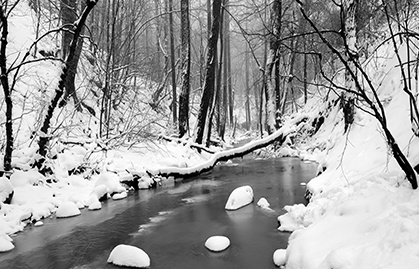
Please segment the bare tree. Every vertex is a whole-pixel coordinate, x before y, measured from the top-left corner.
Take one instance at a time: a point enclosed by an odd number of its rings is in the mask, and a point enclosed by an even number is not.
[[[13,9],[19,1],[18,1],[8,10],[6,10],[8,4],[3,1],[0,7],[1,34],[0,49],[0,70],[1,74],[0,79],[4,94],[6,109],[6,143],[4,159],[3,161],[4,171],[9,172],[13,169],[11,164],[12,160],[13,144],[13,125],[12,118],[13,104],[11,95],[12,93],[9,83],[7,65],[7,58],[6,58],[8,38],[8,15]]]
[[[351,76],[351,72],[355,73],[355,76],[357,76],[357,72],[355,66],[355,62],[358,62],[357,35],[357,26],[356,13],[358,2],[358,0],[344,0],[341,9],[341,15],[343,26],[343,35],[345,43],[346,48],[346,52],[348,60],[348,66],[345,73],[345,88],[355,90],[356,88],[355,82],[353,77]],[[342,106],[344,114],[345,128],[345,133],[349,127],[354,121],[354,117],[355,95],[347,91],[342,91]]]
[[[188,132],[189,128],[189,104],[190,82],[190,65],[191,61],[190,56],[190,33],[189,10],[189,0],[181,0],[181,60],[182,80],[182,84],[181,91],[179,97],[179,136],[182,137]]]
[[[171,68],[172,90],[172,112],[173,124],[175,125],[177,122],[177,102],[176,83],[176,79],[175,58],[175,53],[173,25],[173,0],[168,0],[169,24],[170,47],[170,54]]]
[[[212,22],[211,35],[209,39],[208,46],[207,58],[206,67],[206,72],[199,112],[197,120],[196,133],[195,142],[199,144],[203,142],[204,131],[209,107],[211,103],[211,99],[214,94],[215,63],[216,52],[217,48],[217,44],[219,33],[219,25],[221,5],[222,0],[213,0],[212,17]]]
[[[270,19],[272,27],[272,31],[269,37],[269,47],[265,73],[266,92],[265,94],[266,98],[267,114],[267,130],[270,135],[275,131],[277,126],[276,122],[277,100],[277,92],[276,88],[280,85],[274,80],[280,75],[278,73],[274,73],[274,70],[279,70],[279,55],[280,51],[279,44],[279,39],[281,32],[281,24],[282,0],[274,0],[272,6],[271,17]]]

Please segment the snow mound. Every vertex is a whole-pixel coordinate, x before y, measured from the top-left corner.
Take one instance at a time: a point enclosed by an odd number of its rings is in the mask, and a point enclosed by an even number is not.
[[[10,195],[13,191],[13,187],[9,180],[5,177],[0,177],[0,202],[4,202]]]
[[[101,209],[101,203],[97,197],[93,195],[91,195],[86,203],[88,207],[88,210],[97,210]]]
[[[205,247],[211,251],[215,252],[219,252],[224,250],[228,248],[230,245],[230,241],[227,237],[223,236],[212,236],[208,238],[205,243]]]
[[[114,193],[120,193],[124,191],[125,191],[125,189],[121,184],[119,180],[119,178],[117,174],[109,172],[102,172],[99,176],[95,184],[95,186],[105,185],[107,189],[107,193],[111,194]]]
[[[253,193],[253,189],[250,186],[246,185],[247,186],[242,186],[237,188],[232,191],[226,203],[225,208],[225,209],[230,210],[235,210],[245,206],[253,202],[254,197]]]
[[[143,268],[150,266],[150,259],[147,253],[141,249],[137,247],[128,245],[120,244],[113,249],[107,261],[109,263],[120,266],[132,267]]]
[[[10,180],[11,183],[13,187],[23,187],[27,185],[38,185],[39,182],[45,178],[37,171],[36,170],[22,171],[17,170],[11,175]]]
[[[123,192],[114,194],[112,197],[113,200],[119,200],[123,199],[127,197],[127,192],[125,191]]]
[[[270,203],[268,202],[266,198],[262,197],[262,199],[261,197],[257,203],[258,206],[265,209],[270,209],[269,206],[270,208]]]
[[[284,266],[286,263],[286,250],[284,249],[278,249],[274,252],[273,257],[273,261],[276,266]]]
[[[12,245],[12,240],[8,235],[4,234],[2,235],[0,235],[0,253],[2,252],[6,252],[12,250],[14,247],[13,243]]]
[[[298,205],[290,206],[285,206],[284,208],[288,213],[285,214],[278,217],[278,222],[280,223],[280,227],[277,229],[281,231],[291,232],[305,227],[309,225],[310,224],[307,220],[303,220],[303,216],[304,216],[307,210],[306,206],[302,204],[296,204]]]
[[[68,201],[67,202],[63,202],[58,208],[56,212],[56,217],[59,218],[63,218],[76,216],[81,214],[80,210],[79,209],[75,203]]]

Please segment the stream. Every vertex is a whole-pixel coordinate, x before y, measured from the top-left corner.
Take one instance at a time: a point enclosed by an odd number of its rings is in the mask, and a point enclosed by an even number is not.
[[[275,268],[272,259],[273,252],[279,248],[286,248],[289,233],[278,232],[277,216],[284,213],[283,207],[288,204],[305,203],[303,196],[306,188],[299,183],[307,182],[315,176],[317,164],[313,163],[303,162],[297,158],[288,158],[259,160],[246,158],[234,160],[232,164],[217,165],[212,171],[190,179],[179,181],[168,180],[156,189],[131,192],[127,199],[115,201],[104,201],[101,211],[82,210],[81,216],[65,219],[50,218],[43,221],[45,225],[38,227],[27,227],[24,232],[13,235],[15,249],[9,252],[0,254],[0,268],[55,268],[120,268],[106,262],[112,249],[119,244],[133,245],[141,248],[151,257],[151,269],[210,268],[224,269],[241,268]],[[225,211],[224,206],[232,190],[243,185],[252,185],[255,198],[254,203],[236,211]],[[220,253],[209,252],[204,246],[205,239],[213,235],[226,235],[232,243],[228,249]],[[261,197],[265,197],[271,205],[271,211],[259,208],[256,204]]]

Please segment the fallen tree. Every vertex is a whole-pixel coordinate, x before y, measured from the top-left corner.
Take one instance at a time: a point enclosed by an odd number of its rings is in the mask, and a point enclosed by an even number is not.
[[[295,133],[296,127],[295,125],[291,126],[285,126],[281,128],[272,134],[264,138],[249,142],[243,146],[220,152],[214,153],[209,159],[202,163],[191,167],[166,167],[147,171],[148,174],[155,176],[182,178],[192,177],[208,171],[212,169],[218,162],[225,161],[238,157],[241,157],[253,151],[267,146],[271,144],[276,141],[282,144],[286,139],[289,136]]]

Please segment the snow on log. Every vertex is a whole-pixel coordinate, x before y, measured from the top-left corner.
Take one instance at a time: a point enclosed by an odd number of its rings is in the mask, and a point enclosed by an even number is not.
[[[230,159],[243,156],[253,151],[264,147],[276,141],[280,141],[282,144],[290,134],[295,132],[295,126],[284,126],[272,134],[264,138],[258,140],[252,141],[240,147],[235,148],[213,154],[211,158],[201,164],[191,167],[166,167],[158,169],[148,170],[149,174],[156,175],[167,177],[173,176],[174,177],[182,177],[182,178],[195,176],[201,173],[211,170],[218,162],[222,161],[226,161]]]

